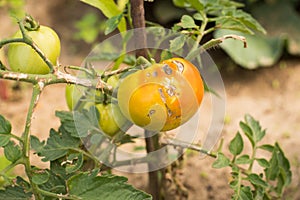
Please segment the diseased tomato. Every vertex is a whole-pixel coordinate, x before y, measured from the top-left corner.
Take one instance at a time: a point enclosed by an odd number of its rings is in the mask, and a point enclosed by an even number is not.
[[[155,64],[146,69],[138,71],[125,77],[120,83],[117,97],[120,108],[125,117],[127,117],[130,121],[143,128],[153,131],[167,131],[176,128],[186,122],[195,114],[199,107],[203,97],[204,92],[203,81],[197,68],[193,64],[186,60],[179,58],[172,58],[174,59],[166,60],[159,64]]]
[[[32,74],[47,74],[50,70],[46,63],[42,59],[34,49],[30,46],[24,43],[10,43],[8,50],[8,62],[11,70],[17,72],[27,73]],[[50,61],[53,65],[57,65],[57,60],[60,54],[60,41],[58,36],[55,31],[48,27],[44,26],[41,26],[36,30],[31,31],[27,30],[26,33],[34,42]],[[20,30],[12,38],[23,38]]]

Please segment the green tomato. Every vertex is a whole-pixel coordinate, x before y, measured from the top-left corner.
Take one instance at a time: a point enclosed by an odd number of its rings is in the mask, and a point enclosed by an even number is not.
[[[109,77],[107,81],[107,84],[113,87],[114,88],[116,88],[118,86],[119,82],[119,76],[118,75],[114,75],[110,77]]]
[[[12,71],[33,74],[47,74],[50,70],[46,63],[42,59],[34,49],[30,46],[24,43],[10,43],[8,50],[8,62],[10,67]],[[34,42],[38,47],[45,55],[53,65],[57,65],[57,60],[60,54],[60,41],[58,36],[55,31],[48,27],[44,26],[40,26],[39,30],[31,31],[26,31],[26,33]],[[22,34],[19,30],[12,38],[22,38]]]
[[[73,110],[79,100],[82,95],[82,94],[76,87],[73,83],[72,85],[66,85],[66,89],[65,92],[67,107],[68,105],[69,110]]]
[[[120,128],[124,126],[127,120],[126,119],[122,114],[118,106],[115,104],[113,104],[111,103],[106,105],[102,104],[97,104],[96,107],[98,110],[100,114],[99,123],[100,127],[104,133],[112,137],[113,136],[120,131]]]

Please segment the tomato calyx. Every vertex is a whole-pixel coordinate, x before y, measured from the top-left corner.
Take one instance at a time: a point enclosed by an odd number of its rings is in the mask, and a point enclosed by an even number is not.
[[[24,28],[28,31],[38,31],[40,27],[40,24],[36,21],[34,19],[31,15],[26,15],[23,21],[24,25]]]

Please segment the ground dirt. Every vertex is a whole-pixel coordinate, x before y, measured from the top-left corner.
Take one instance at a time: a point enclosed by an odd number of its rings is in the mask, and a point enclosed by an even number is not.
[[[261,125],[267,130],[267,134],[263,142],[272,144],[278,141],[289,159],[293,170],[293,178],[292,183],[285,195],[285,199],[300,199],[300,101],[300,59],[294,58],[292,59],[283,59],[277,64],[269,68],[263,68],[256,70],[250,71],[237,67],[223,67],[221,71],[226,90],[226,118],[224,128],[222,132],[222,138],[224,138],[224,148],[227,148],[228,143],[239,129],[238,124],[247,112],[260,121]],[[196,153],[189,153],[185,158],[185,166],[183,170],[183,181],[190,194],[189,200],[195,200],[207,199],[224,200],[230,199],[232,193],[228,184],[230,180],[230,173],[229,169],[213,169],[211,166],[214,160],[208,157],[200,160]],[[74,15],[68,8],[64,11],[70,15],[64,15],[58,12],[55,19],[46,17],[55,10],[57,12],[62,4],[68,2],[67,0],[61,1],[45,1],[44,8],[35,9],[33,0],[30,0],[27,9],[29,13],[34,13],[41,23],[49,25],[55,26],[64,41],[62,44],[63,49],[61,59],[62,64],[70,64],[79,65],[88,51],[72,51],[76,48],[68,42],[72,42],[71,35],[73,30],[71,25],[65,24],[78,18],[78,15]],[[65,85],[61,84],[60,85],[50,86],[45,89],[41,97],[35,112],[32,126],[31,133],[42,139],[46,139],[48,135],[50,128],[58,128],[59,122],[55,115],[55,110],[67,110],[64,96],[65,90]],[[8,100],[0,100],[0,113],[13,123],[13,133],[21,134],[25,123],[25,119],[31,94],[31,90],[30,85],[25,84],[21,84],[21,90],[14,91],[14,96],[11,88],[16,84],[10,81],[5,81],[9,88],[10,96]],[[147,179],[146,174],[132,174],[116,172],[116,173],[128,176],[130,183],[139,188],[146,189]],[[9,19],[2,18],[3,12],[1,18],[2,27],[7,28],[8,32],[0,32],[1,37],[6,37],[13,29]],[[64,20],[59,20],[61,16]],[[77,55],[73,52],[79,52]]]

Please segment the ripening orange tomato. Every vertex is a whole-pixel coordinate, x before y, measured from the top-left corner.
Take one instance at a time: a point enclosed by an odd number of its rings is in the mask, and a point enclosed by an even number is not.
[[[193,64],[186,60],[181,58],[171,58],[173,59],[166,60],[159,64],[155,64],[143,70],[138,71],[125,77],[120,83],[117,96],[120,109],[124,115],[126,117],[132,122],[137,125],[148,130],[155,131],[167,131],[176,128],[189,120],[197,111],[203,98],[204,90],[203,82],[199,71]]]

